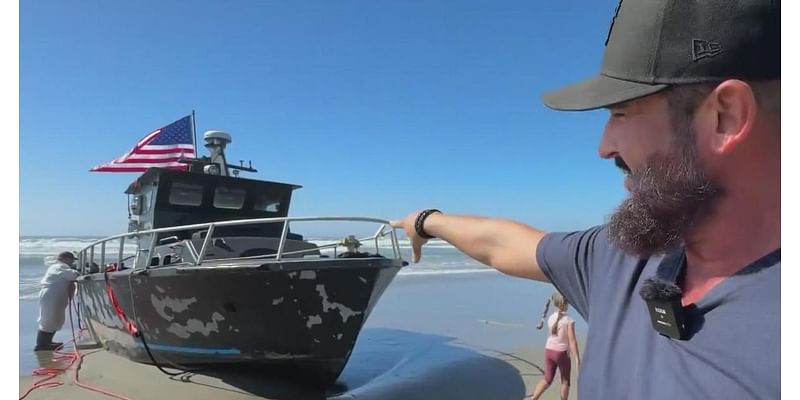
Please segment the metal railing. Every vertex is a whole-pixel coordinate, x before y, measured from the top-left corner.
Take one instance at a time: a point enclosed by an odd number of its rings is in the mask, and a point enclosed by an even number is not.
[[[157,234],[190,230],[197,231],[207,230],[199,251],[195,248],[193,240],[182,240],[188,247],[192,262],[196,267],[201,265],[211,244],[214,231],[218,227],[241,226],[272,223],[283,223],[282,231],[279,242],[277,252],[273,254],[218,259],[214,261],[226,261],[256,259],[273,259],[278,262],[285,256],[316,252],[322,249],[334,248],[334,253],[341,244],[333,243],[300,250],[285,252],[290,222],[330,221],[351,222],[369,222],[381,225],[374,235],[365,238],[357,239],[361,242],[374,241],[376,253],[379,253],[379,239],[390,235],[393,258],[401,259],[400,249],[395,229],[390,227],[390,221],[375,218],[361,217],[345,217],[334,216],[330,217],[287,217],[251,219],[213,222],[152,229],[125,233],[104,238],[90,244],[79,251],[79,262],[81,273],[85,273],[85,265],[89,262],[94,263],[95,253],[95,247],[100,246],[100,261],[99,265],[102,269],[106,264],[106,244],[110,241],[119,239],[119,247],[117,252],[119,263],[123,260],[125,240],[129,238],[152,235],[150,242],[147,249],[142,249],[141,244],[137,250],[136,259],[140,258],[139,253],[146,252],[148,266],[157,243]]]

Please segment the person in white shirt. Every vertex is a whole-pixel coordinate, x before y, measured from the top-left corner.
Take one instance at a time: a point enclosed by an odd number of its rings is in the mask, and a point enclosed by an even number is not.
[[[40,309],[38,321],[39,328],[36,342],[35,351],[54,350],[60,347],[63,343],[51,341],[57,331],[61,329],[65,321],[65,311],[72,296],[75,288],[74,283],[79,274],[74,265],[76,258],[72,252],[61,252],[55,261],[51,262],[41,282],[41,289],[39,295]]]
[[[531,396],[533,400],[537,400],[551,384],[554,378],[557,367],[561,378],[561,387],[560,394],[562,400],[568,399],[571,373],[571,355],[575,355],[576,367],[580,370],[580,355],[574,329],[574,320],[566,314],[569,305],[560,293],[554,293],[546,303],[542,318],[536,329],[542,329],[550,304],[552,303],[556,309],[550,316],[547,324],[549,333],[545,347],[545,374],[543,378],[538,384]]]

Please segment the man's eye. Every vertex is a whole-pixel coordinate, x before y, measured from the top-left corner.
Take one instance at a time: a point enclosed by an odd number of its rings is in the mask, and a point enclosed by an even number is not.
[[[625,116],[626,115],[622,112],[612,112],[612,117],[616,118],[620,118]]]

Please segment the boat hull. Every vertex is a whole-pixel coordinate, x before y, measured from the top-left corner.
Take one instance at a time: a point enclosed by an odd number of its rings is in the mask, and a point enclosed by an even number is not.
[[[109,350],[138,362],[162,364],[166,366],[190,366],[214,364],[248,364],[264,368],[275,367],[306,380],[326,385],[333,383],[344,368],[366,319],[383,292],[402,266],[402,260],[379,258],[275,262],[259,265],[220,264],[200,267],[174,266],[85,275],[78,284],[83,317],[96,340]],[[125,319],[130,320],[138,331],[138,337],[129,331]],[[145,343],[153,356],[147,354]]]

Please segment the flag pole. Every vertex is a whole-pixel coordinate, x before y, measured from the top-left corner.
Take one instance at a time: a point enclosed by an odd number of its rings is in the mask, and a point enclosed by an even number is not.
[[[195,158],[198,158],[198,154],[196,136],[196,131],[195,114],[195,110],[192,110],[192,124],[193,138],[193,142],[195,153]]]

